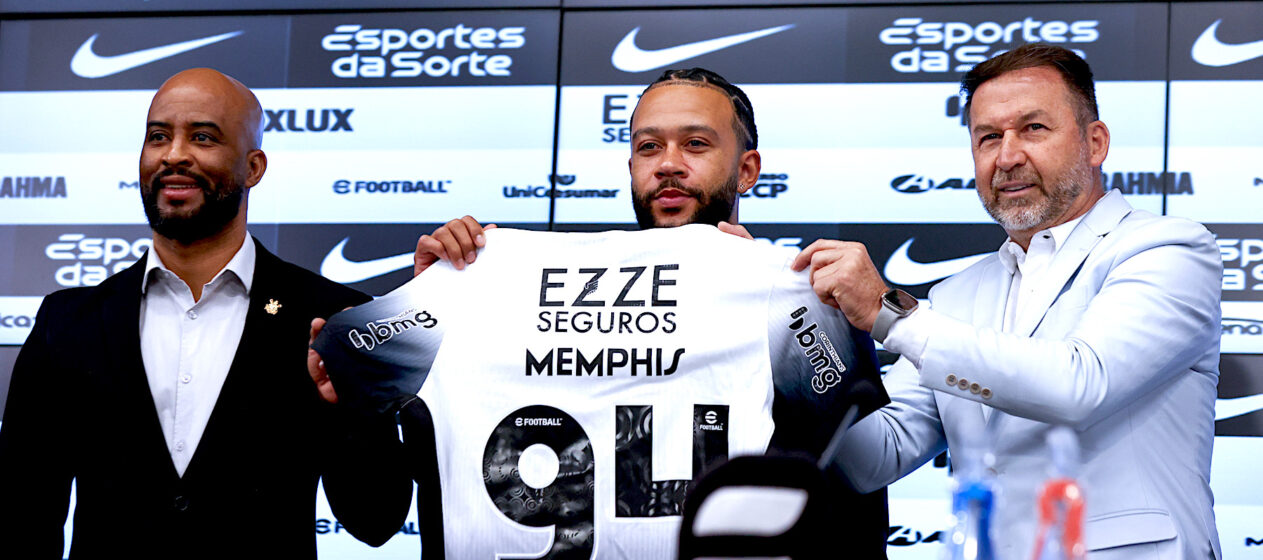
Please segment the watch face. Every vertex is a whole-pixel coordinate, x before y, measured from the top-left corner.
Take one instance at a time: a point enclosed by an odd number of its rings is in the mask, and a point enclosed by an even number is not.
[[[893,289],[886,293],[885,299],[896,308],[905,314],[909,313],[917,307],[919,303],[917,299],[901,289]]]

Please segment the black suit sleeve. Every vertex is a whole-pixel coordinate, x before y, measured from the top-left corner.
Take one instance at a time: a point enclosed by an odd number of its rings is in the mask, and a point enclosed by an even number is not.
[[[322,403],[323,432],[330,434],[322,476],[327,499],[334,514],[354,537],[373,546],[380,546],[397,533],[405,521],[412,496],[412,478],[408,474],[394,414],[367,414],[350,410],[344,405],[330,405]],[[323,319],[345,307],[372,301],[368,296],[338,286],[336,304],[321,312]]]
[[[64,529],[73,474],[70,457],[72,427],[67,425],[67,408],[75,405],[64,400],[69,391],[59,390],[59,384],[67,382],[59,368],[50,335],[57,328],[48,326],[57,316],[55,298],[50,296],[41,306],[34,326],[15,363],[0,435],[0,549],[7,558],[62,558],[64,547]]]

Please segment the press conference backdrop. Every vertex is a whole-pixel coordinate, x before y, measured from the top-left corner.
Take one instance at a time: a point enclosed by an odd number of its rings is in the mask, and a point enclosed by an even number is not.
[[[224,1],[209,9],[190,0],[0,0],[0,403],[15,358],[44,294],[65,287],[92,285],[135,261],[150,245],[136,177],[148,99],[165,78],[184,68],[210,65],[254,88],[265,108],[269,172],[251,194],[250,231],[280,256],[364,291],[380,295],[408,279],[415,239],[448,219],[470,213],[485,221],[526,228],[580,231],[631,227],[628,122],[639,92],[664,68],[703,65],[745,87],[757,113],[764,167],[759,183],[741,199],[741,218],[763,242],[801,247],[820,237],[864,240],[889,282],[924,297],[930,285],[998,247],[1005,237],[977,201],[957,81],[969,66],[1020,43],[1043,40],[1077,50],[1096,71],[1101,112],[1113,135],[1103,179],[1138,208],[1200,220],[1217,234],[1223,260],[1223,352],[1212,481],[1226,559],[1263,558],[1263,495],[1254,461],[1263,454],[1263,172],[1263,2],[958,4],[798,2],[787,8],[769,0],[555,1]],[[891,558],[936,558],[947,511],[947,473],[940,460],[891,486]],[[322,499],[314,529],[323,558],[416,558],[419,552],[415,515],[383,549],[368,549],[342,531]]]

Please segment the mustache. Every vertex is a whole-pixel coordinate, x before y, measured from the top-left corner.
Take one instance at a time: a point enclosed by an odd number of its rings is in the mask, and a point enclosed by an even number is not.
[[[655,199],[664,191],[670,189],[681,191],[693,198],[702,199],[704,193],[699,189],[684,185],[675,177],[669,177],[662,180],[654,191],[649,194],[649,199]]]
[[[998,188],[1001,184],[1011,181],[1018,181],[1038,185],[1042,185],[1042,181],[1034,172],[1027,169],[1023,169],[1012,171],[1005,171],[998,168],[993,174],[991,184],[993,188]]]
[[[150,186],[155,192],[164,187],[161,180],[167,177],[174,176],[181,176],[191,178],[198,187],[205,191],[210,190],[210,182],[208,178],[200,174],[191,172],[185,169],[175,168],[169,168],[156,174],[151,181]]]

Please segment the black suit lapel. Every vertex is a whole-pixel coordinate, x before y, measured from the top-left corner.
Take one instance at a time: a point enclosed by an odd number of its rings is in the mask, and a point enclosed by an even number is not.
[[[231,433],[242,426],[233,425],[249,415],[244,410],[259,405],[254,399],[259,380],[251,377],[275,373],[274,357],[277,353],[272,333],[293,331],[294,326],[283,326],[297,314],[285,313],[284,300],[280,295],[285,283],[280,276],[280,260],[269,252],[256,240],[256,261],[245,322],[240,341],[202,437],[185,473],[185,478],[201,470],[198,465],[214,461],[217,447],[233,445]],[[279,306],[270,306],[269,302],[276,302]]]
[[[151,441],[153,445],[145,444],[155,455],[148,464],[164,464],[171,477],[178,478],[162,429],[142,358],[139,333],[141,286],[148,256],[146,256],[102,285],[105,290],[102,300],[102,328],[104,365],[116,379],[112,385],[119,388],[118,395],[122,401],[117,408],[122,414],[130,414],[135,425],[141,430],[140,437]]]

